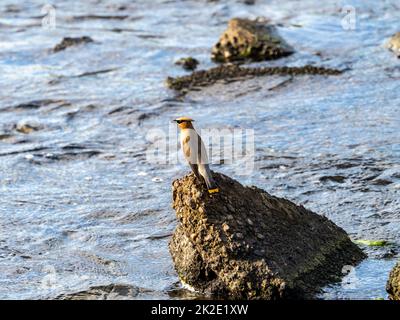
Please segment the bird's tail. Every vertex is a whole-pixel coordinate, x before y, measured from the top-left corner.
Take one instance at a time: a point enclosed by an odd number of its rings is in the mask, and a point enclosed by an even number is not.
[[[206,175],[205,173],[204,178],[209,194],[218,193],[219,191],[219,189],[215,181],[212,176],[211,172],[208,167],[206,170]]]

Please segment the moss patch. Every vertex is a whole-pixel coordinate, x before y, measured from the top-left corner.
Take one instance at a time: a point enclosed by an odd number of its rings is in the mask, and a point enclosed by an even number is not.
[[[354,240],[354,243],[361,245],[370,246],[377,246],[381,247],[385,246],[389,244],[389,242],[385,240],[366,240],[360,239],[362,240]]]

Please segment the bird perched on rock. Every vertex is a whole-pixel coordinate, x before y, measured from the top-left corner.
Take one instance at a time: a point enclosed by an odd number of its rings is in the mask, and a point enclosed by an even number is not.
[[[180,135],[181,145],[184,156],[188,162],[193,172],[196,176],[199,179],[203,178],[207,186],[208,192],[211,194],[220,192],[213,178],[209,165],[206,149],[202,140],[200,136],[196,131],[192,125],[193,119],[186,117],[181,117],[174,120],[173,121],[177,123],[179,128],[181,129]]]

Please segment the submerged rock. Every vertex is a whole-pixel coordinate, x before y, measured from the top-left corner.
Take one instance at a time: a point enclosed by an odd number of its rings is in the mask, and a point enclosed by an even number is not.
[[[224,175],[213,173],[221,190],[219,194],[210,196],[202,183],[191,174],[173,182],[173,207],[180,222],[171,240],[169,247],[176,270],[182,282],[203,293],[237,299],[271,299],[312,297],[319,287],[331,280],[337,280],[344,265],[354,265],[366,256],[349,238],[345,232],[328,219],[312,212],[285,199],[275,197],[256,187],[244,187],[238,182]]]
[[[77,38],[68,37],[62,38],[64,39],[60,43],[55,46],[53,50],[54,52],[58,52],[64,50],[69,47],[87,43],[94,42],[93,39],[87,36],[82,36],[84,37],[75,37]]]
[[[386,288],[389,295],[389,299],[394,300],[400,300],[400,261],[393,269],[390,274],[389,277]]]
[[[323,176],[318,179],[322,182],[331,181],[339,183],[344,183],[346,179],[346,177],[338,175],[333,175],[335,176]]]
[[[26,134],[32,133],[33,131],[37,131],[41,129],[41,125],[38,123],[34,121],[31,121],[23,120],[19,122],[15,125],[15,127],[16,131]]]
[[[57,297],[56,296],[56,300],[113,300],[132,299],[137,297],[143,290],[143,289],[129,285],[117,284],[112,284],[108,285],[91,287],[87,290],[82,291],[74,293],[67,294],[63,294]]]
[[[195,89],[196,88],[209,86],[219,81],[224,81],[231,82],[260,76],[277,75],[287,75],[291,76],[310,75],[339,75],[343,72],[341,70],[314,66],[308,65],[300,67],[261,67],[253,68],[243,67],[236,65],[223,65],[206,70],[202,70],[196,71],[187,76],[175,77],[177,78],[169,77],[166,80],[166,85],[171,89],[179,91]]]
[[[214,46],[212,50],[212,59],[218,62],[226,62],[249,59],[256,61],[276,59],[290,54],[294,51],[279,35],[276,29],[273,25],[269,25],[264,22],[257,20],[234,18],[229,21],[227,30],[221,35],[220,39]]]
[[[190,57],[185,57],[187,58],[182,58],[176,61],[175,63],[176,65],[180,65],[186,70],[195,70],[197,67],[199,63],[197,59]]]
[[[398,32],[392,36],[389,40],[387,44],[387,48],[392,51],[400,58],[400,32]]]

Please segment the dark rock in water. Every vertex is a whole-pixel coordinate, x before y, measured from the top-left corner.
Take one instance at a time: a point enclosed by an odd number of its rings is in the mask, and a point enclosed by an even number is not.
[[[67,102],[63,100],[43,99],[41,100],[36,100],[24,103],[19,104],[12,106],[8,106],[4,108],[2,108],[2,111],[12,111],[31,110],[39,109],[42,107],[51,105],[56,104],[60,106],[69,104]]]
[[[392,181],[385,179],[374,179],[372,182],[372,184],[380,186],[385,186],[393,183]]]
[[[69,294],[64,294],[57,297],[56,300],[113,300],[128,299],[132,299],[138,296],[143,290],[143,289],[129,285],[113,284],[108,285],[92,287],[87,290]]]
[[[0,141],[9,139],[13,137],[11,134],[3,133],[0,132]]]
[[[400,58],[400,32],[398,32],[392,36],[389,40],[387,44],[387,48],[392,51]]]
[[[16,131],[17,131],[21,133],[28,134],[34,131],[37,131],[41,129],[42,128],[41,125],[34,121],[30,121],[25,120],[18,122],[15,126]]]
[[[197,67],[199,63],[197,59],[190,57],[186,57],[188,58],[182,58],[175,62],[176,65],[180,65],[186,70],[195,70]]]
[[[275,27],[267,24],[263,21],[234,18],[229,21],[228,28],[221,36],[219,40],[212,50],[212,59],[218,62],[226,62],[242,60],[251,60],[258,61],[275,59],[289,55],[294,51],[279,35]]]
[[[180,222],[171,240],[169,247],[176,270],[182,282],[203,293],[236,299],[260,299],[311,298],[321,286],[332,280],[337,280],[344,265],[354,265],[366,256],[349,238],[345,232],[328,219],[312,212],[285,199],[275,197],[256,187],[244,187],[238,182],[222,174],[213,173],[220,188],[220,194],[209,195],[203,184],[191,174],[173,182],[173,207]]]
[[[319,178],[321,179],[318,179],[322,182],[329,181],[331,181],[339,183],[344,183],[346,179],[346,177],[338,175],[334,175],[336,176],[324,176]]]
[[[389,295],[389,299],[394,300],[400,300],[400,261],[393,269],[389,275],[389,279],[387,283],[386,289]]]
[[[175,78],[169,77],[166,80],[166,85],[170,88],[178,91],[195,89],[196,88],[209,86],[221,80],[231,82],[260,76],[277,75],[299,76],[302,75],[339,75],[343,72],[340,70],[308,65],[301,67],[262,67],[252,68],[242,67],[235,65],[222,65],[206,70],[202,70],[196,71],[189,75]]]
[[[87,36],[82,36],[84,37],[78,37],[74,38],[70,37],[65,37],[62,41],[62,42],[56,45],[53,50],[54,52],[58,52],[64,50],[69,47],[87,43],[94,42],[93,39]]]

